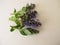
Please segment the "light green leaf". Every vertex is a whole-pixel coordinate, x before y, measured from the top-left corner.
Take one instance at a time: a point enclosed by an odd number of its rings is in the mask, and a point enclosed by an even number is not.
[[[27,11],[26,7],[24,7],[23,6],[22,11]]]
[[[14,16],[12,16],[8,19],[11,21],[16,21],[16,17]]]
[[[28,30],[24,30],[24,33],[28,35],[31,35],[31,32]]]

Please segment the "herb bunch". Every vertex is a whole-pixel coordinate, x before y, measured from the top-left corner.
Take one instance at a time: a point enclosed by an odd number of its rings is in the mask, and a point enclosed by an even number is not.
[[[35,19],[37,15],[37,11],[35,9],[34,11],[35,5],[36,4],[29,4],[31,5],[27,4],[24,8],[23,6],[22,9],[18,11],[17,12],[15,8],[14,11],[15,12],[13,12],[11,17],[8,19],[16,23],[16,26],[9,26],[11,27],[10,31],[12,32],[16,29],[18,29],[21,34],[24,35],[30,35],[39,33],[39,31],[34,28],[36,28],[42,25],[41,24],[41,23]]]

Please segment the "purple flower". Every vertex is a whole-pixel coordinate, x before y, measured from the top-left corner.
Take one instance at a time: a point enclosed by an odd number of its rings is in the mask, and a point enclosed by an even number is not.
[[[31,25],[28,20],[27,22],[26,20],[25,25],[30,26],[31,26]]]

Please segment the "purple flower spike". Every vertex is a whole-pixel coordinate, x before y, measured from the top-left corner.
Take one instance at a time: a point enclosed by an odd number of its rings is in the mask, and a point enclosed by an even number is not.
[[[39,22],[37,22],[33,24],[30,26],[37,28],[35,27],[41,26],[41,23]]]
[[[36,16],[36,15],[33,11],[31,14],[31,18],[35,18]]]
[[[29,19],[34,18],[36,18],[37,11],[29,11],[25,14],[27,14]]]
[[[36,28],[38,26],[36,24],[32,24],[31,27]]]
[[[31,26],[31,25],[28,20],[27,22],[26,20],[25,25],[30,26]]]

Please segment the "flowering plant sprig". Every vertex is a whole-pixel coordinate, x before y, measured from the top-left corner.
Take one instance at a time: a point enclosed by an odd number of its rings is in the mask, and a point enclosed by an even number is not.
[[[18,11],[17,12],[15,8],[14,11],[15,12],[13,12],[11,17],[8,19],[16,23],[16,26],[9,26],[11,27],[10,31],[12,32],[16,29],[18,29],[21,34],[24,35],[30,35],[39,33],[39,31],[33,28],[36,28],[42,25],[41,24],[41,23],[36,20],[37,12],[38,11],[34,10],[35,6],[35,4],[29,4],[31,5],[27,4],[24,8],[23,6],[22,9]]]

